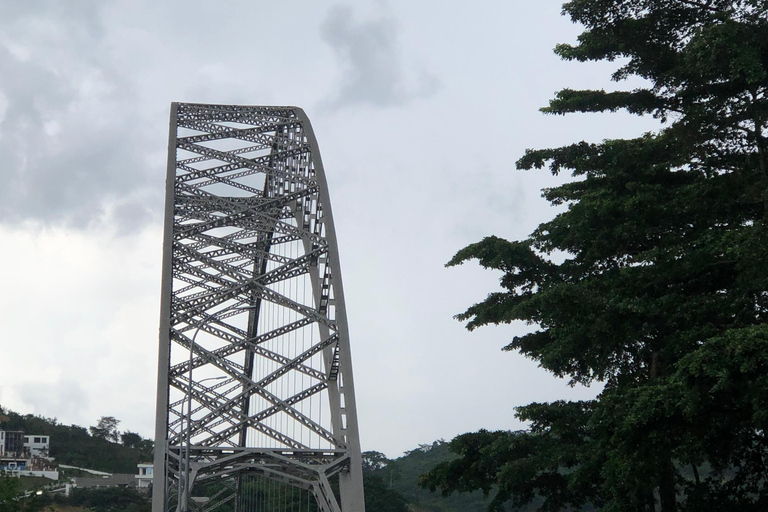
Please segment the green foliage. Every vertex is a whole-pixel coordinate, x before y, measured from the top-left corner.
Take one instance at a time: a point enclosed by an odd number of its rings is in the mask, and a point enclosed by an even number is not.
[[[40,495],[33,494],[17,502],[18,509],[8,509],[8,512],[47,512],[57,509],[54,507],[76,507],[93,512],[151,512],[151,499],[148,495],[139,493],[135,489],[123,487],[114,487],[112,488],[82,489],[74,488],[71,497],[66,497],[61,494],[44,493]],[[0,508],[1,512],[6,512],[6,508]]]
[[[364,479],[365,503],[366,512],[409,512],[408,502],[400,493],[389,487],[381,476],[373,474],[365,474]]]
[[[375,472],[385,468],[390,461],[383,453],[375,451],[362,452],[362,469],[364,474]]]
[[[116,488],[92,489],[75,489],[70,499],[65,501],[68,505],[84,507],[96,512],[150,512],[151,508],[151,500],[147,495],[142,494],[131,488],[127,488],[115,487]]]
[[[10,476],[0,470],[0,510],[4,512],[21,512],[21,504],[17,501],[21,494],[20,482],[18,478]]]
[[[138,463],[151,461],[153,457],[153,444],[152,440],[142,439],[132,446],[121,445],[104,438],[90,436],[85,428],[75,425],[62,425],[54,418],[31,415],[22,415],[6,409],[4,413],[10,418],[2,424],[4,430],[21,430],[28,433],[46,435],[50,437],[50,455],[57,463],[116,473],[136,473]]]
[[[442,462],[420,477],[420,485],[433,491],[441,487],[446,498],[454,492],[471,492],[481,489],[486,496],[493,495],[493,499],[485,502],[487,510],[534,510],[553,511],[573,509],[585,511],[594,510],[590,502],[599,474],[599,461],[591,461],[582,457],[585,438],[583,425],[592,404],[558,402],[538,412],[539,403],[524,408],[530,414],[541,412],[549,418],[534,425],[537,430],[551,429],[544,435],[529,435],[523,432],[496,431],[490,432],[484,430],[459,436],[450,442],[450,449],[459,457]],[[581,419],[582,425],[573,425]]]
[[[123,445],[131,448],[136,448],[140,446],[142,439],[139,434],[128,431],[123,432],[120,437]]]
[[[419,487],[418,483],[420,476],[441,463],[456,459],[456,455],[449,448],[448,444],[441,440],[430,444],[421,445],[417,448],[407,452],[400,458],[385,461],[384,465],[379,469],[369,472],[370,475],[378,477],[387,487],[403,496],[412,509],[425,512],[484,512],[490,500],[480,491],[471,492],[458,495],[444,496]],[[366,493],[369,485],[366,479]]]
[[[489,237],[458,252],[449,266],[476,259],[483,267],[502,271],[501,290],[457,316],[470,328],[522,320],[537,327],[532,333],[516,337],[505,347],[538,361],[543,368],[576,384],[605,383],[605,389],[594,402],[535,404],[518,408],[518,417],[531,423],[530,433],[481,432],[459,436],[449,445],[460,457],[440,464],[423,478],[422,485],[448,493],[475,490],[494,493],[491,509],[500,511],[503,503],[538,503],[542,511],[593,506],[605,511],[760,510],[768,509],[768,440],[765,436],[768,416],[768,326],[768,160],[768,0],[574,0],[563,5],[564,13],[586,28],[575,45],[558,45],[555,52],[567,60],[622,60],[614,80],[636,75],[648,81],[649,87],[632,91],[561,91],[543,111],[550,114],[624,111],[652,115],[668,123],[664,129],[629,140],[614,140],[527,151],[517,163],[518,169],[550,169],[554,174],[567,172],[578,179],[543,191],[548,202],[568,208],[520,242]]]
[[[89,431],[93,437],[117,442],[120,438],[120,434],[117,428],[120,422],[120,421],[113,417],[109,416],[105,416],[100,418],[96,426],[89,427]]]

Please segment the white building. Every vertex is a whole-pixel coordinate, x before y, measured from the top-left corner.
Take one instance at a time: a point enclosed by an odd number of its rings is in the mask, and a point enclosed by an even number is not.
[[[32,456],[43,457],[47,457],[49,453],[50,439],[48,435],[25,435],[23,446]]]
[[[153,480],[153,464],[149,463],[137,463],[138,470],[138,474],[135,476],[138,488],[148,488],[151,484]]]

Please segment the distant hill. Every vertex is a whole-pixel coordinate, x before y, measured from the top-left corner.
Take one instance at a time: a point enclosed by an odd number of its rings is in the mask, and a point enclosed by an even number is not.
[[[387,486],[401,495],[405,498],[414,512],[486,512],[491,498],[487,498],[480,492],[455,494],[447,497],[438,492],[434,493],[418,487],[418,480],[420,475],[426,473],[439,463],[453,459],[457,456],[451,452],[447,443],[441,440],[431,444],[424,444],[413,450],[406,452],[404,456],[394,459],[388,459],[382,454],[378,452],[365,452],[364,457],[364,464],[370,473],[380,476]]]
[[[417,487],[419,476],[427,472],[439,463],[453,459],[456,455],[451,452],[447,443],[441,440],[430,444],[424,444],[396,459],[387,459],[385,455],[378,452],[365,452],[364,457],[366,500],[369,512],[399,512],[405,510],[416,512],[486,512],[490,500],[480,492],[455,494],[447,497]],[[136,464],[153,460],[153,442],[132,433],[123,434],[123,438],[131,441],[127,445],[91,435],[88,429],[75,425],[63,425],[55,419],[32,415],[22,415],[0,407],[1,430],[21,430],[29,434],[49,435],[51,439],[50,454],[58,463],[113,473],[136,473]],[[510,508],[510,512],[520,510],[525,510]]]
[[[132,433],[126,433],[130,445],[122,444],[98,437],[91,436],[86,428],[75,425],[63,425],[55,419],[32,415],[22,415],[0,407],[0,415],[7,417],[0,425],[1,430],[21,430],[28,434],[38,434],[50,436],[50,456],[55,458],[56,463],[81,467],[112,473],[137,473],[137,463],[153,460],[153,442]]]

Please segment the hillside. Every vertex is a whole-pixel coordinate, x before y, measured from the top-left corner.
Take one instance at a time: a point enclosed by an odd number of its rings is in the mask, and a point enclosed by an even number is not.
[[[0,424],[1,430],[20,430],[30,434],[48,435],[51,439],[50,454],[58,464],[77,466],[112,473],[136,473],[138,463],[153,460],[153,444],[151,440],[143,439],[133,433],[125,433],[131,441],[130,445],[117,443],[104,438],[91,436],[86,428],[75,425],[63,425],[55,419],[32,415],[22,415],[0,407],[0,414],[8,418]]]
[[[456,456],[451,452],[446,442],[440,440],[430,444],[424,444],[413,450],[407,452],[401,457],[389,460],[382,454],[378,452],[365,452],[364,457],[364,465],[370,473],[381,477],[387,487],[397,492],[405,498],[414,512],[486,512],[490,498],[486,499],[481,492],[456,494],[446,497],[418,487],[419,476],[431,469],[438,463],[452,459]]]
[[[401,457],[389,460],[380,452],[366,452],[364,456],[366,503],[368,512],[401,512],[408,510],[415,512],[485,512],[489,501],[481,492],[458,494],[446,497],[418,487],[418,477],[439,463],[454,457],[445,441],[436,441],[430,445],[426,444],[407,452]],[[82,426],[61,424],[55,419],[32,415],[22,415],[0,407],[0,416],[8,417],[0,425],[2,430],[21,430],[30,434],[48,435],[51,439],[50,455],[55,458],[57,463],[116,473],[135,473],[137,463],[152,460],[153,442],[131,433],[123,434],[123,438],[132,440],[130,445],[114,442],[117,432],[113,433],[113,440],[92,435],[96,427],[91,427],[90,431]]]

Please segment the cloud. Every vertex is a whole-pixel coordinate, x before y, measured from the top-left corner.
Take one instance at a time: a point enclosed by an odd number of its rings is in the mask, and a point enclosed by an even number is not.
[[[138,226],[134,212],[156,196],[159,209],[162,192],[154,193],[146,187],[152,181],[141,156],[142,134],[138,128],[141,124],[135,105],[135,95],[130,83],[110,57],[110,46],[102,18],[103,3],[95,1],[78,2],[76,8],[57,2],[2,2],[14,5],[0,21],[0,137],[0,178],[4,184],[0,189],[0,223],[7,224],[30,220],[47,225],[62,225],[80,228],[110,221],[134,227]],[[130,211],[133,215],[124,219],[118,216]]]
[[[19,394],[22,401],[32,405],[31,409],[37,414],[48,417],[77,418],[78,422],[86,420],[82,412],[89,409],[88,395],[80,384],[70,378],[63,378],[55,383],[29,382],[19,389]]]
[[[97,230],[80,230],[57,228],[30,230],[24,226],[13,228],[0,225],[0,241],[15,250],[0,254],[0,268],[13,270],[4,273],[0,295],[0,310],[4,313],[0,327],[0,361],[2,365],[0,404],[17,412],[59,417],[62,422],[89,426],[101,415],[113,415],[125,421],[124,426],[147,435],[153,431],[157,342],[157,322],[159,307],[160,243],[161,231],[147,225],[140,231],[121,237],[98,236]],[[46,312],[41,321],[41,308]],[[38,302],[40,307],[29,307]]]
[[[341,68],[341,80],[337,91],[328,102],[333,109],[352,104],[368,104],[381,107],[398,106],[406,104],[415,99],[431,96],[439,89],[439,83],[436,77],[423,68],[407,74],[398,45],[398,28],[395,21],[388,17],[365,21],[356,20],[351,7],[338,5],[330,9],[328,15],[320,28],[321,38],[333,49]]]

